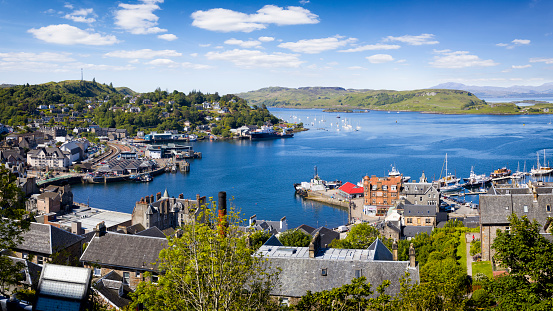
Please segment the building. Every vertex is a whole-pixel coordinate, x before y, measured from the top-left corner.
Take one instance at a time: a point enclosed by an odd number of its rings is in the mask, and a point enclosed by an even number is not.
[[[57,137],[64,137],[67,135],[67,131],[65,127],[61,126],[47,127],[43,126],[39,129],[44,135],[44,136],[49,138],[47,139],[53,139]]]
[[[45,192],[40,194],[36,198],[36,208],[39,214],[43,214],[56,213],[60,212],[61,208],[61,197],[58,193],[54,192]]]
[[[364,196],[364,215],[382,216],[386,214],[388,208],[398,203],[400,198],[399,195],[402,184],[402,176],[386,177],[378,177],[373,175],[372,177],[365,176],[363,180]]]
[[[402,188],[400,192],[400,196],[406,204],[425,205],[433,205],[438,206],[440,203],[440,191],[434,184],[426,182],[426,179],[423,172],[423,176],[421,177],[421,181],[418,182],[404,183]]]
[[[391,283],[384,293],[391,295],[399,294],[400,286],[400,279],[408,272],[411,282],[419,283],[419,268],[416,264],[414,248],[410,247],[410,261],[397,261],[397,250],[394,250],[395,255],[386,248],[379,238],[366,249],[343,249],[323,248],[320,244],[320,235],[316,234],[308,247],[285,247],[273,238],[261,247],[256,253],[264,257],[272,269],[281,269],[279,276],[280,285],[271,290],[271,295],[276,296],[284,304],[294,303],[309,291],[318,292],[335,288],[351,283],[352,279],[363,276],[375,287],[390,279]]]
[[[57,147],[43,147],[33,150],[29,151],[27,154],[27,161],[28,165],[34,168],[41,169],[65,169],[71,165],[70,159]]]
[[[363,197],[364,193],[364,188],[349,182],[346,182],[346,183],[339,187],[338,189],[340,194],[347,199],[353,199],[361,197]]]
[[[206,197],[201,197],[197,195],[195,200],[184,199],[183,194],[180,194],[178,198],[170,197],[166,189],[162,196],[160,191],[156,194],[155,201],[153,195],[142,198],[135,205],[132,215],[132,225],[140,224],[146,229],[154,226],[161,230],[172,228],[174,229],[189,223],[193,222],[198,218],[206,203]]]
[[[92,239],[82,255],[80,260],[83,266],[93,270],[94,277],[102,277],[112,272],[118,275],[123,284],[127,285],[134,291],[140,282],[146,280],[144,273],[149,272],[153,274],[153,281],[156,281],[158,272],[156,263],[159,257],[159,252],[168,246],[168,242],[166,238],[161,238],[112,232],[107,231],[104,226],[100,225],[98,231]]]
[[[285,216],[280,219],[280,221],[275,221],[257,220],[257,215],[252,215],[249,220],[249,226],[245,229],[247,230],[262,231],[267,232],[271,234],[276,235],[287,230],[288,230],[288,224]]]
[[[329,246],[332,242],[333,241],[337,239],[339,240],[340,238],[340,233],[337,232],[322,226],[318,228],[314,228],[310,226],[304,224],[300,226],[295,230],[300,230],[308,234],[313,238],[317,233],[320,235],[320,245],[325,248]]]
[[[60,207],[62,210],[66,210],[70,209],[73,205],[73,194],[71,190],[71,186],[70,185],[58,186],[54,185],[50,185],[44,189],[44,193],[56,193],[60,195]]]
[[[540,225],[540,234],[546,234],[544,227],[548,217],[553,217],[553,183],[534,182],[528,184],[529,188],[515,188],[510,185],[502,186],[494,186],[489,190],[487,194],[480,195],[480,225],[482,256],[482,260],[486,261],[492,259],[495,252],[492,247],[493,242],[496,237],[497,230],[509,230],[509,216],[515,214],[519,217],[525,216],[531,220],[536,220]]]
[[[81,143],[80,145],[77,141],[70,141],[65,143],[60,146],[60,150],[66,152],[68,156],[70,161],[74,163],[80,161],[84,159],[85,152],[85,148],[84,150]]]

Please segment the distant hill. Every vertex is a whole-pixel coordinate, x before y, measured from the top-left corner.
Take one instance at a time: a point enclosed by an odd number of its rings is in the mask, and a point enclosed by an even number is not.
[[[339,87],[305,87],[297,88],[269,87],[236,95],[246,99],[250,105],[263,105],[276,107],[297,108],[317,108],[360,109],[418,111],[448,113],[455,113],[470,110],[476,110],[486,107],[486,103],[467,91],[439,89],[428,89],[408,91],[378,90],[363,89],[359,90],[353,89],[346,89]]]
[[[7,88],[12,87],[17,85],[14,84],[0,84],[0,88]]]
[[[553,83],[546,83],[539,86],[517,86],[505,87],[483,86],[470,86],[459,83],[448,82],[437,85],[431,88],[444,89],[449,89],[462,90],[473,93],[480,98],[485,97],[514,98],[518,98],[533,97],[537,98],[542,97],[553,97]]]

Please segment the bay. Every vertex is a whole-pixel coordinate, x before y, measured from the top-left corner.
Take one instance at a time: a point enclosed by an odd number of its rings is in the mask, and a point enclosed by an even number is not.
[[[302,122],[309,131],[298,133],[292,138],[261,141],[238,140],[190,143],[196,151],[202,152],[204,158],[191,161],[190,173],[165,174],[158,176],[151,183],[125,183],[73,185],[74,201],[87,203],[94,207],[131,213],[135,203],[142,197],[167,190],[171,197],[183,193],[185,198],[195,198],[196,194],[216,198],[219,191],[226,191],[233,205],[242,212],[244,219],[256,213],[258,219],[277,220],[286,215],[290,228],[302,225],[336,227],[347,222],[347,210],[304,201],[294,195],[293,183],[310,180],[317,165],[319,175],[324,179],[358,182],[366,175],[386,176],[393,164],[405,175],[417,180],[423,171],[430,180],[443,176],[444,156],[448,153],[448,170],[460,177],[468,177],[472,165],[477,174],[488,173],[505,165],[515,171],[518,163],[522,171],[525,162],[528,171],[536,162],[536,152],[540,151],[541,161],[544,149],[548,158],[553,156],[553,126],[548,115],[493,116],[489,115],[448,115],[399,112],[372,111],[368,113],[325,113],[320,110],[269,109],[278,117],[291,122]]]

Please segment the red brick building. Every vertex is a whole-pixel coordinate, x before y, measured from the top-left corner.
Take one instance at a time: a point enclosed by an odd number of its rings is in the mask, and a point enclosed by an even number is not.
[[[374,175],[370,177],[366,175],[363,179],[364,197],[364,213],[368,215],[372,214],[378,216],[385,215],[385,214],[389,208],[399,201],[399,195],[402,185],[402,176],[388,177],[378,177]]]

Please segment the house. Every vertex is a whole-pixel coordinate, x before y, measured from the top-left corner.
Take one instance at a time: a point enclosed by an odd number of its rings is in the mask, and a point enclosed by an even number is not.
[[[417,182],[404,183],[400,193],[400,196],[405,203],[408,204],[433,205],[438,206],[440,203],[440,192],[438,188],[434,184],[426,182],[426,178],[424,178],[424,172],[420,182],[416,183]]]
[[[346,198],[347,199],[353,199],[361,197],[363,197],[364,193],[364,188],[349,182],[346,182],[346,183],[339,187],[338,189],[340,194]]]
[[[336,239],[340,240],[340,233],[337,232],[322,226],[318,228],[314,228],[310,226],[304,224],[300,226],[295,230],[300,230],[308,234],[313,238],[316,234],[320,234],[320,245],[323,247],[329,247],[332,241],[336,240]]]
[[[83,160],[86,148],[84,149],[83,150],[84,144],[79,144],[79,142],[77,141],[68,141],[60,146],[60,150],[61,150],[68,153],[69,160],[72,162],[77,162]]]
[[[399,193],[403,183],[402,176],[384,177],[378,177],[374,175],[370,177],[366,175],[363,179],[364,197],[364,204],[363,211],[365,215],[381,216],[386,214],[388,208],[399,202]]]
[[[153,281],[155,281],[159,272],[157,268],[157,261],[159,257],[159,252],[168,246],[168,242],[166,238],[161,238],[120,233],[110,232],[100,225],[97,233],[91,240],[80,259],[83,266],[93,270],[94,277],[101,277],[113,272],[121,278],[123,284],[128,285],[133,291],[137,287],[139,283],[145,280],[144,272],[149,272],[153,274]]]
[[[113,308],[118,310],[123,308],[130,304],[132,301],[129,295],[132,291],[128,284],[123,283],[123,278],[114,271],[112,271],[107,274],[103,276],[94,283],[93,289],[95,293],[97,293],[98,297],[109,309]]]
[[[282,217],[279,221],[275,221],[257,220],[257,215],[252,215],[249,220],[249,225],[246,229],[257,231],[264,231],[269,233],[275,235],[288,230],[288,226],[287,222],[286,217]]]
[[[24,178],[19,177],[17,180],[17,186],[22,190],[26,197],[28,197],[33,194],[37,194],[41,192],[40,191],[36,182],[36,177],[32,177]]]
[[[41,214],[58,213],[61,209],[61,197],[58,193],[54,192],[46,192],[39,194],[36,198],[36,207],[37,211]]]
[[[169,228],[177,228],[186,224],[196,221],[203,209],[202,206],[206,204],[206,197],[201,197],[197,195],[195,200],[184,199],[183,194],[180,194],[178,198],[170,197],[166,189],[163,196],[158,192],[155,199],[153,195],[141,198],[139,202],[136,203],[132,213],[132,225],[140,224],[146,229],[150,228],[155,226],[162,231]]]
[[[71,186],[70,185],[58,186],[54,185],[50,185],[44,189],[44,193],[55,193],[59,194],[60,198],[60,207],[62,210],[66,210],[70,209],[73,205],[73,194],[71,190]]]
[[[256,253],[266,259],[270,269],[281,269],[279,276],[280,286],[272,288],[270,294],[278,298],[283,304],[296,303],[307,291],[318,292],[335,288],[351,283],[352,279],[363,276],[375,287],[390,279],[391,283],[384,293],[391,295],[399,294],[400,286],[400,279],[409,273],[409,279],[415,283],[419,283],[419,268],[416,264],[415,257],[415,251],[412,244],[409,253],[410,261],[397,261],[397,250],[390,252],[378,238],[366,249],[343,249],[323,248],[320,244],[320,235],[316,234],[308,247],[286,247],[274,240],[261,246]]]
[[[25,288],[29,288],[36,291],[39,281],[40,275],[42,270],[42,266],[36,264],[25,259],[10,256],[6,256],[7,259],[12,261],[13,264],[19,264],[23,267],[20,271],[22,278],[18,285],[11,285],[7,286],[6,291],[9,294],[13,293],[14,291]],[[0,306],[0,310],[4,310],[1,308]]]
[[[21,234],[23,241],[13,248],[14,257],[27,259],[36,264],[42,265],[47,262],[69,264],[74,264],[78,263],[82,248],[82,243],[83,238],[75,234],[55,227],[48,224],[31,223],[29,229]]]
[[[36,300],[32,310],[89,310],[89,290],[91,283],[91,271],[85,268],[68,266],[64,266],[52,264],[45,264],[42,271],[38,288],[36,292]]]
[[[64,169],[70,166],[71,163],[69,158],[57,147],[44,147],[29,151],[27,154],[27,161],[28,165],[34,168],[41,169],[49,168],[58,169]]]
[[[548,218],[553,216],[552,205],[553,207],[553,183],[546,183],[539,181],[529,183],[527,188],[515,188],[511,185],[500,186],[498,185],[491,187],[487,194],[480,195],[480,225],[482,256],[482,260],[486,261],[492,259],[495,252],[492,245],[496,237],[497,230],[507,231],[510,225],[508,217],[515,213],[518,217],[527,216],[531,221],[536,220],[540,225],[540,234],[547,234],[544,228]]]

